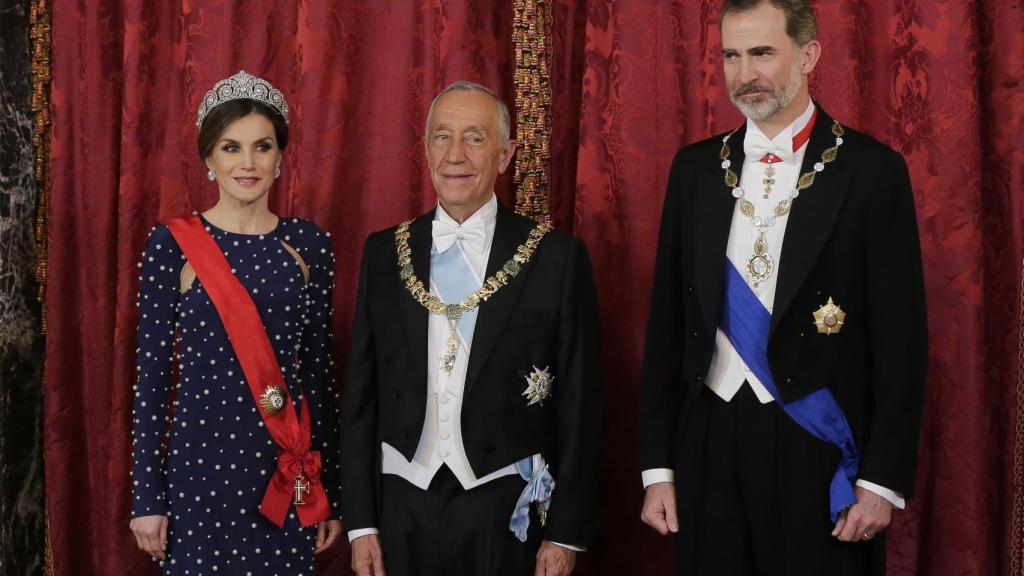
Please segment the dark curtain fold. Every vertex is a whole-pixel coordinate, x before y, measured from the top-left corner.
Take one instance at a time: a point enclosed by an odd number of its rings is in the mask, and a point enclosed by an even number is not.
[[[335,334],[340,365],[344,361],[362,241],[369,232],[415,215],[434,203],[422,158],[422,127],[432,94],[454,79],[467,78],[488,84],[512,101],[512,2],[423,0],[418,2],[160,2],[96,0],[54,0],[52,177],[45,394],[47,507],[56,574],[144,575],[151,566],[128,532],[130,441],[137,261],[150,228],[160,219],[209,207],[216,195],[195,152],[195,106],[208,87],[240,68],[268,77],[283,91],[293,111],[292,139],[270,204],[277,212],[310,218],[333,233],[337,257]],[[823,0],[816,3],[825,55],[812,79],[812,93],[836,118],[889,144],[906,155],[914,184],[926,266],[931,330],[931,361],[917,496],[890,529],[890,573],[904,575],[1008,574],[1013,445],[1016,398],[1016,306],[1024,249],[1024,141],[1021,134],[1024,17],[1020,3],[973,0],[938,2]],[[641,488],[635,460],[636,399],[656,235],[669,162],[678,146],[733,127],[742,120],[725,95],[718,53],[717,0],[596,2],[553,0],[551,213],[556,224],[585,238],[598,276],[604,326],[606,419],[602,545],[582,558],[579,574],[665,574],[671,565],[671,546],[639,523]],[[348,569],[341,553],[323,563],[321,572]],[[498,193],[507,202],[512,198],[506,177]]]

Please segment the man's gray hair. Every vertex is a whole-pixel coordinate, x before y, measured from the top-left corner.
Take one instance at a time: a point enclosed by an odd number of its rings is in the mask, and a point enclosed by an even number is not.
[[[799,46],[803,46],[818,37],[816,19],[810,0],[725,0],[722,5],[719,20],[719,28],[727,14],[744,12],[756,8],[766,2],[783,11],[785,15],[787,35]]]
[[[498,115],[498,126],[500,141],[503,145],[509,142],[511,129],[511,119],[509,109],[506,103],[492,90],[487,87],[477,83],[463,80],[459,80],[450,84],[437,94],[431,103],[426,121],[425,134],[429,134],[430,127],[430,123],[435,106],[441,97],[450,92],[459,91],[471,91],[482,92],[488,95],[495,101]]]

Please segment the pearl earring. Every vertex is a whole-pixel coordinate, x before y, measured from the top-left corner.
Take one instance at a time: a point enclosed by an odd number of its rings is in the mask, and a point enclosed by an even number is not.
[[[281,171],[279,167],[276,167],[274,170],[274,178],[276,179],[280,177],[281,173]]]
[[[207,177],[209,181],[213,182],[216,178],[216,175],[213,169],[209,169],[207,173]]]

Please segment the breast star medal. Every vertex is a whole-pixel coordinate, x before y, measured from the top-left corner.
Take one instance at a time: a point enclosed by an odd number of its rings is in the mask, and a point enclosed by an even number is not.
[[[259,400],[259,404],[267,415],[272,416],[278,413],[285,405],[285,399],[283,389],[278,386],[268,386],[263,392]]]
[[[528,399],[528,406],[535,404],[541,404],[551,395],[551,387],[555,377],[549,373],[549,367],[546,367],[542,370],[534,366],[534,371],[526,377],[527,385],[526,390],[521,394]]]
[[[834,303],[830,296],[828,302],[813,313],[814,323],[819,333],[828,335],[839,332],[844,324],[845,317],[845,313],[839,306]]]

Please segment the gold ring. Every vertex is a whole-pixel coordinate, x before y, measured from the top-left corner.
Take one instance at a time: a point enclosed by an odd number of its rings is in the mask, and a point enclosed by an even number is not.
[[[863,540],[866,541],[871,540],[873,537],[873,535],[866,532],[865,532],[862,537]]]

